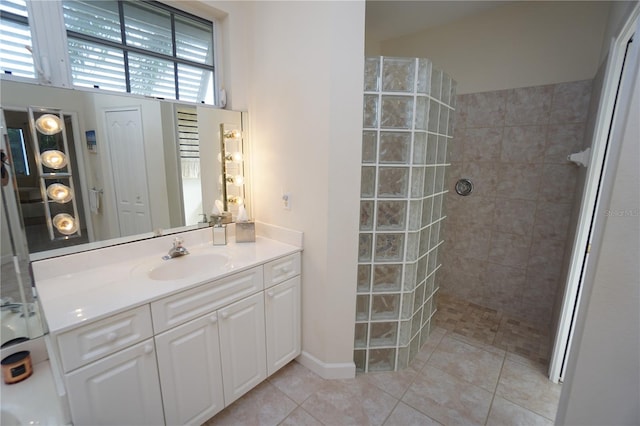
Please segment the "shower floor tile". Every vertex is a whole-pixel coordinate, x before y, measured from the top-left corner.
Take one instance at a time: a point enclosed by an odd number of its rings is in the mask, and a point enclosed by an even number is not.
[[[549,359],[550,339],[549,331],[541,329],[527,322],[499,311],[461,300],[446,294],[440,294],[438,310],[435,316],[435,324],[457,335],[463,336],[472,340],[517,354],[541,364],[546,365]]]

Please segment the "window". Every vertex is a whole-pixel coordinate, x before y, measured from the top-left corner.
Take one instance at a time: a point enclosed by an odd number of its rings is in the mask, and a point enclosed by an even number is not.
[[[27,47],[31,48],[32,44],[26,0],[2,0],[0,3],[0,68],[3,73],[22,77],[35,78],[35,74],[33,58]]]
[[[22,128],[8,128],[7,132],[10,144],[13,165],[16,175],[30,176],[30,172],[28,158],[25,135]]]
[[[73,82],[76,86],[97,88],[163,98],[210,104],[214,103],[213,23],[157,2],[137,1],[80,1],[64,0],[63,5]]]

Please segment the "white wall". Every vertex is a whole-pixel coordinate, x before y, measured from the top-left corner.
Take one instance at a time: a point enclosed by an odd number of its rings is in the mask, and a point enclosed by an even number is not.
[[[412,35],[381,42],[379,51],[372,49],[373,55],[424,57],[431,59],[437,67],[447,71],[458,83],[458,93],[471,93],[590,79],[596,74],[600,61],[600,53],[609,7],[608,2],[564,2],[543,1],[539,2],[517,2],[505,5]]]
[[[608,169],[612,176],[604,179],[602,204],[597,211],[593,253],[586,270],[584,288],[566,375],[556,420],[557,424],[578,425],[639,425],[640,420],[640,270],[637,265],[640,254],[640,193],[637,187],[640,177],[638,162],[640,158],[640,124],[637,119],[640,115],[640,73],[636,62],[632,82],[632,88],[624,91],[631,94],[630,108],[621,126],[624,130],[621,134],[613,133],[611,150],[616,154],[609,161]],[[621,23],[620,16],[628,16],[629,8],[621,3],[616,6],[626,9],[624,14],[616,14],[607,33],[615,35]]]
[[[359,204],[364,43],[364,2],[270,2],[253,2],[247,11],[252,32],[249,44],[249,116],[254,157],[253,175],[255,216],[259,221],[304,231],[303,276],[303,352],[325,364],[325,376],[354,373],[353,354]],[[291,192],[291,211],[283,210],[281,201],[282,191]]]

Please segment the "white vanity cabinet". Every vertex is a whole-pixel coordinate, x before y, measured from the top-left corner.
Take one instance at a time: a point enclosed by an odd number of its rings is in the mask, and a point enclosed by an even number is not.
[[[300,308],[301,310],[300,256],[297,254],[284,257],[265,264],[265,327],[267,343],[267,368],[269,376],[285,365],[300,354],[301,346],[301,333]]]
[[[161,381],[165,420],[168,425],[201,424],[224,408],[224,401],[218,325],[218,315],[214,312],[155,336],[158,367]]]
[[[158,375],[153,340],[150,339],[80,368],[66,375],[69,404],[74,425],[158,425],[164,422]]]
[[[72,422],[77,425],[165,424],[169,425],[202,424],[300,354],[300,253],[296,252],[224,277],[162,297],[155,298],[142,305],[93,322],[80,322],[77,327],[52,334],[56,341],[60,368],[66,385]]]

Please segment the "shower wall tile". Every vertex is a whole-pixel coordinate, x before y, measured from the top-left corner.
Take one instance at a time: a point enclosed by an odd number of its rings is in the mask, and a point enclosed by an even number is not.
[[[506,110],[507,90],[502,91],[478,93],[465,95],[464,104],[465,108],[463,113],[466,113],[466,121],[465,128],[484,127],[500,127],[504,125]]]
[[[533,200],[537,200],[543,169],[543,164],[525,164],[499,163],[497,170],[497,180],[496,193],[501,196],[516,199]]]
[[[396,234],[377,234],[376,236],[374,261],[402,261],[404,244],[404,234],[400,233]]]
[[[364,85],[364,91],[379,91],[380,69],[380,58],[366,58],[365,62]]]
[[[379,104],[378,106],[379,99],[378,95],[364,95],[364,102],[363,125],[364,128],[376,128],[378,124],[378,112]]]
[[[509,90],[507,98],[507,107],[505,123],[508,126],[547,124],[549,120],[554,89],[553,85],[539,86]]]
[[[456,136],[452,144],[457,144],[460,140],[465,144],[462,150],[462,156],[456,156],[452,153],[451,161],[467,161],[471,162],[480,161],[498,161],[501,155],[503,132],[502,128],[473,128],[459,131],[461,137]]]
[[[494,223],[493,227],[494,231],[524,235],[530,234],[535,219],[536,201],[526,200],[521,200],[502,198],[497,198],[495,202]]]
[[[539,239],[535,238],[531,246],[530,257],[528,265],[530,272],[534,272],[540,275],[547,276],[559,276],[562,269],[565,244],[565,240],[555,240]]]
[[[370,291],[371,283],[371,265],[358,265],[358,276],[357,291],[360,293],[365,293]]]
[[[487,306],[493,309],[500,310],[513,314],[517,314],[521,305],[522,295],[525,285],[525,280],[526,274],[524,269],[505,266],[488,262],[482,279],[483,283],[483,300]]]
[[[592,85],[592,80],[581,81],[557,84],[555,87],[551,112],[551,123],[582,123],[586,121],[589,108]]]
[[[375,167],[362,167],[361,176],[361,198],[372,198],[375,194]]]
[[[569,228],[573,204],[571,203],[553,203],[544,201],[540,201],[537,206],[535,222],[533,230],[533,236],[540,239],[549,239],[565,241]]]
[[[576,185],[578,172],[578,168],[572,164],[563,165],[545,164],[543,170],[543,175],[540,193],[540,199],[548,202],[563,203],[571,203],[575,197]]]
[[[515,163],[537,163],[544,157],[547,125],[542,126],[527,126],[505,127],[501,148],[501,161]]]
[[[470,232],[462,227],[458,229],[449,230],[450,240],[450,251],[463,258],[471,258],[479,260],[487,260],[487,257],[490,252],[492,232],[487,229],[480,229]],[[458,235],[460,234],[468,234],[466,235]]]
[[[465,162],[462,167],[462,177],[470,179],[473,183],[474,186],[473,191],[477,196],[488,197],[496,195],[497,186],[499,182],[498,179],[499,170],[496,168],[494,163],[486,162]]]
[[[571,123],[569,124],[553,124],[548,127],[547,138],[544,159],[544,163],[569,164],[567,158],[568,154],[582,150],[583,139],[585,134],[585,123]]]
[[[373,212],[374,201],[361,201],[360,206],[360,231],[369,231],[373,230],[373,217],[374,210]]]
[[[500,232],[493,232],[491,238],[491,246],[488,253],[488,258],[489,262],[495,263],[506,266],[521,267],[526,267],[529,261],[529,255],[531,244],[531,235],[525,235],[511,234]]]

